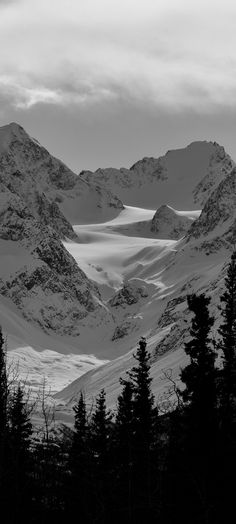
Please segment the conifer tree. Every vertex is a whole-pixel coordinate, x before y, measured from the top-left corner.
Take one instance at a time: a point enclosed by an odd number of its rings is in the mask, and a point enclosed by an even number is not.
[[[6,368],[5,342],[3,337],[1,327],[0,329],[0,488],[2,499],[2,501],[6,501],[7,490],[6,486],[7,470],[7,457],[8,451],[7,447],[8,443],[8,423],[7,410],[8,390],[8,386]]]
[[[134,424],[133,417],[133,386],[130,380],[120,379],[120,383],[123,387],[122,391],[118,397],[117,402],[116,429],[117,439],[122,449],[120,458],[122,462],[126,462],[130,453],[130,448],[132,445]]]
[[[85,523],[88,521],[89,509],[89,482],[90,466],[89,443],[89,431],[86,406],[83,393],[81,392],[77,403],[73,408],[75,415],[74,430],[73,434],[69,460],[69,465],[71,473],[71,478],[68,487],[68,508],[69,516],[73,517],[78,506],[78,499],[80,502],[80,513],[81,521]]]
[[[111,413],[107,410],[106,405],[106,394],[104,389],[102,389],[96,400],[95,412],[93,413],[92,420],[91,428],[92,432],[92,441],[94,453],[96,458],[97,464],[103,464],[106,459],[108,451],[111,432],[111,422],[112,418]]]
[[[221,396],[222,417],[225,423],[230,424],[232,420],[234,409],[236,412],[236,251],[232,255],[225,280],[225,291],[220,298],[222,305],[221,310],[223,318],[223,321],[219,329],[221,340],[220,346],[223,353],[223,366]]]
[[[221,338],[219,346],[223,354],[223,368],[220,372],[220,446],[218,455],[220,478],[225,480],[220,484],[220,498],[224,501],[220,508],[222,521],[230,521],[232,515],[234,511],[234,484],[231,479],[234,477],[236,466],[236,250],[232,255],[229,263],[225,280],[225,290],[221,297],[221,311],[223,319],[219,329],[219,333]]]
[[[31,454],[30,453],[30,439],[32,432],[32,426],[27,409],[23,391],[19,384],[17,388],[13,393],[10,402],[9,425],[10,453],[9,468],[11,472],[11,488],[14,493],[14,504],[12,507],[12,513],[13,521],[20,522],[27,516],[27,513],[30,509],[31,496],[30,481]]]
[[[6,364],[5,343],[2,332],[0,327],[0,437],[1,447],[3,444],[4,436],[6,432],[7,422],[7,408],[8,386],[7,381]]]
[[[30,444],[30,439],[32,432],[32,425],[30,421],[29,415],[26,404],[24,400],[24,392],[19,384],[17,388],[13,393],[11,401],[10,414],[10,433],[11,441],[17,449],[19,453],[23,457],[28,452]]]
[[[135,521],[139,518],[145,518],[150,519],[153,517],[152,512],[153,508],[152,493],[152,451],[155,439],[155,431],[157,415],[157,409],[154,404],[154,397],[151,390],[150,361],[151,356],[147,349],[146,339],[142,337],[139,343],[136,353],[133,357],[137,360],[137,365],[133,367],[129,373],[128,373],[132,384],[133,392],[133,452],[134,502]]]
[[[190,358],[190,362],[185,368],[181,370],[181,381],[185,384],[185,388],[181,393],[184,403],[192,417],[194,424],[202,426],[211,422],[215,413],[216,401],[216,374],[215,363],[216,355],[210,337],[210,332],[214,322],[214,318],[210,316],[208,307],[211,300],[203,294],[197,295],[188,295],[187,300],[190,311],[194,314],[190,331],[191,339],[185,345],[185,352]]]
[[[82,455],[86,452],[86,448],[88,435],[88,426],[87,419],[86,406],[84,396],[81,391],[77,405],[75,405],[73,409],[75,414],[74,432],[73,436],[72,451],[73,460],[77,461],[78,457],[80,461]]]
[[[154,405],[154,397],[151,391],[151,385],[152,379],[150,376],[150,354],[147,350],[147,344],[145,338],[141,338],[136,353],[134,357],[138,363],[129,373],[129,376],[131,380],[133,389],[133,408],[134,428],[134,432],[137,445],[146,446],[148,449],[151,444],[153,437],[153,431],[155,419],[157,411]]]
[[[188,306],[193,315],[190,332],[191,338],[185,345],[185,351],[191,361],[181,372],[181,380],[185,384],[185,388],[181,393],[183,400],[182,432],[179,436],[180,444],[177,460],[175,464],[181,486],[180,499],[185,492],[186,506],[181,498],[180,512],[183,522],[189,522],[189,512],[192,511],[197,522],[206,523],[215,522],[216,517],[214,511],[216,488],[215,482],[217,469],[216,450],[217,441],[216,392],[216,380],[217,374],[215,366],[216,354],[210,336],[210,332],[215,319],[209,314],[209,307],[210,299],[203,294],[197,295],[193,294],[187,297]]]
[[[121,519],[125,517],[128,522],[132,522],[133,514],[133,460],[134,462],[133,451],[134,423],[133,416],[133,386],[130,380],[124,379],[120,379],[120,382],[123,387],[122,391],[118,397],[117,402],[117,411],[115,423],[114,440],[114,455],[115,470],[117,485],[113,505],[116,513]]]
[[[93,457],[93,480],[94,512],[96,516],[96,521],[103,524],[110,522],[110,502],[111,498],[110,491],[112,485],[110,481],[111,469],[110,459],[111,457],[111,438],[112,426],[111,428],[112,417],[111,412],[107,410],[106,403],[106,394],[104,389],[102,389],[96,400],[95,410],[92,416],[91,425],[91,442]]]

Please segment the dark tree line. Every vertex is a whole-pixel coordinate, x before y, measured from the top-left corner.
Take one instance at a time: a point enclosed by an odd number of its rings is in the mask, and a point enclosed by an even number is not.
[[[180,391],[175,384],[173,390],[177,394],[178,402],[165,412],[156,406],[152,390],[152,379],[150,373],[150,357],[145,339],[141,338],[135,355],[136,363],[126,376],[120,379],[121,389],[114,414],[107,409],[105,390],[101,391],[90,413],[82,391],[74,408],[75,421],[73,431],[66,427],[58,434],[48,432],[44,438],[37,440],[34,435],[23,391],[20,386],[10,387],[7,375],[4,340],[0,332],[0,512],[8,517],[4,522],[34,524],[73,521],[83,524],[104,524],[121,522],[130,524],[147,523],[171,524],[176,521],[185,524],[217,524],[234,522],[234,510],[236,459],[236,257],[234,253],[229,264],[220,306],[222,318],[216,343],[212,336],[213,318],[209,312],[210,299],[203,294],[187,296],[188,306],[192,316],[189,340],[184,346],[189,362],[181,371],[181,379],[183,386]],[[221,354],[222,366],[216,365],[216,360]]]

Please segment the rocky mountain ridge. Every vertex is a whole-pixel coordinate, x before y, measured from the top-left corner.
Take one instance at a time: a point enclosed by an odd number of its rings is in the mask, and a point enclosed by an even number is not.
[[[83,217],[87,208],[87,218],[91,212],[90,220],[115,216],[123,207],[123,203],[103,187],[103,191],[96,184],[88,183],[69,169],[64,163],[54,157],[36,140],[29,136],[23,128],[17,124],[13,123],[0,128],[0,171],[1,181],[14,192],[22,196],[34,216],[41,217],[43,212],[50,215],[53,220],[53,215],[63,216],[64,224],[62,228],[62,235],[67,220],[69,235],[72,229],[70,224],[79,223],[79,218]]]
[[[94,172],[84,171],[79,175],[85,180],[95,182],[107,188],[115,194],[127,205],[156,209],[166,203],[175,208],[184,210],[201,208],[204,204],[212,191],[226,175],[231,171],[235,164],[229,155],[225,152],[224,148],[215,142],[198,141],[192,143],[185,148],[169,151],[165,155],[158,158],[146,157],[138,161],[129,169],[124,168],[118,169],[111,168],[99,169]]]
[[[107,352],[101,358],[109,358],[108,350],[111,346],[112,356],[120,355],[118,359],[80,379],[66,393],[60,397],[69,400],[88,384],[92,396],[96,394],[101,384],[110,389],[112,399],[119,388],[119,377],[132,363],[133,348],[138,336],[146,335],[152,356],[155,385],[160,378],[159,368],[163,359],[170,359],[174,366],[180,363],[179,352],[187,335],[189,318],[186,303],[187,293],[203,291],[212,296],[212,310],[217,313],[217,297],[221,288],[226,266],[235,238],[236,208],[236,171],[234,163],[221,146],[212,142],[197,142],[181,150],[171,151],[159,159],[146,158],[138,162],[128,170],[99,170],[94,173],[82,172],[79,177],[51,155],[19,126],[12,124],[0,130],[0,294],[14,304],[29,322],[33,322],[46,332],[76,338],[79,347],[94,352],[104,346]],[[97,222],[105,222],[123,211],[122,197],[125,203],[150,207],[155,201],[153,218],[142,222],[111,221],[103,225]],[[108,298],[102,300],[99,289],[109,291]],[[111,241],[113,245],[108,254],[107,246]],[[86,253],[80,266],[81,252]],[[124,243],[124,235],[131,237]],[[78,254],[75,261],[73,250]]]
[[[177,240],[184,236],[187,232],[192,224],[193,220],[187,216],[178,213],[174,209],[167,205],[163,205],[159,208],[158,208],[151,222],[151,231],[157,234],[158,238],[167,238]]]
[[[79,243],[78,237],[56,201],[60,198],[55,191],[59,189],[62,193],[82,185],[89,194],[89,187],[83,182],[77,182],[78,177],[59,161],[51,156],[38,142],[33,139],[16,123],[0,128],[0,243],[1,249],[0,294],[12,301],[19,309],[27,320],[38,323],[44,331],[55,331],[59,334],[79,335],[81,321],[90,313],[96,309],[104,309],[96,286],[79,267],[63,245],[60,239],[69,239]]]
[[[152,328],[145,331],[144,325],[143,333],[146,337],[152,357],[153,390],[157,397],[164,394],[164,387],[168,387],[168,382],[163,373],[170,372],[172,377],[178,382],[179,367],[186,362],[186,356],[183,351],[183,345],[189,336],[189,329],[191,316],[187,307],[187,295],[194,292],[203,293],[211,297],[211,304],[210,309],[216,320],[213,335],[214,337],[220,320],[218,307],[219,303],[219,297],[224,288],[224,279],[230,257],[235,245],[236,235],[236,170],[233,166],[228,174],[227,169],[223,176],[216,176],[216,181],[212,181],[212,189],[209,193],[199,217],[191,223],[186,235],[166,249],[160,257],[154,257],[151,249],[149,259],[145,255],[145,265],[139,264],[136,269],[135,277],[146,283],[153,283],[156,287],[155,291],[148,294],[147,303],[139,309],[142,318],[147,308],[156,309],[156,321],[153,320]],[[89,372],[56,395],[60,400],[65,402],[66,410],[70,409],[82,386],[87,393],[88,399],[93,398],[99,391],[101,385],[107,390],[109,407],[114,407],[119,389],[119,377],[124,376],[126,371],[132,367],[134,346],[123,358],[119,358],[94,371]],[[124,331],[120,325],[117,336],[127,336],[128,328],[124,322]],[[122,291],[119,298],[124,302]]]

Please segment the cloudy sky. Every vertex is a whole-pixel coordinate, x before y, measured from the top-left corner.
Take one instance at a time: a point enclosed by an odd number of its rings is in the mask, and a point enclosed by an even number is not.
[[[157,156],[172,148],[182,147],[194,140],[215,140],[222,143],[236,161],[236,2],[227,0],[132,0],[0,0],[0,120],[2,125],[11,121],[18,122],[54,154],[62,159],[76,171],[108,166],[129,166],[143,156]]]

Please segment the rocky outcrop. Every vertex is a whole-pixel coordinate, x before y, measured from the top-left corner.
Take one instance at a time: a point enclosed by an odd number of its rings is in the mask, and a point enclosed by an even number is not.
[[[25,318],[38,324],[46,331],[52,330],[59,334],[79,335],[82,320],[90,313],[97,309],[103,310],[98,290],[79,267],[62,243],[61,239],[79,240],[73,228],[58,206],[54,189],[66,192],[76,188],[78,177],[59,161],[55,159],[36,141],[30,138],[20,126],[13,124],[0,129],[0,232],[1,254],[7,255],[10,245],[14,244],[14,264],[11,263],[10,270],[5,266],[0,274],[0,293],[12,301],[21,311]]]
[[[3,254],[8,242],[14,242],[19,253],[25,252],[25,256],[16,257],[14,272],[0,277],[0,293],[14,302],[26,318],[40,324],[43,329],[48,330],[52,329],[60,333],[79,334],[79,328],[78,321],[99,306],[99,295],[97,290],[78,266],[73,258],[64,247],[59,236],[52,227],[45,224],[34,217],[19,196],[13,194],[6,188],[0,186],[0,237],[5,243],[1,246]]]
[[[218,186],[210,195],[204,206],[200,216],[192,225],[189,231],[188,240],[201,239],[205,244],[210,243],[213,239],[217,241],[227,241],[233,243],[236,239],[236,170],[234,167],[229,174],[220,182]]]
[[[217,341],[217,329],[221,321],[219,309],[220,297],[224,288],[224,280],[227,268],[236,238],[236,171],[235,166],[228,171],[230,165],[224,151],[219,149],[219,163],[226,161],[226,171],[219,170],[218,174],[217,183],[212,179],[208,187],[203,191],[205,201],[200,217],[190,224],[190,228],[183,238],[172,246],[172,250],[164,254],[160,260],[156,259],[154,264],[150,261],[149,271],[147,271],[148,263],[145,259],[145,271],[146,281],[158,284],[156,291],[149,296],[143,308],[131,296],[122,289],[111,300],[117,309],[124,308],[125,313],[134,311],[133,304],[138,308],[140,315],[144,316],[145,310],[150,303],[149,315],[154,309],[156,317],[149,332],[142,331],[146,336],[151,357],[153,384],[153,390],[157,396],[162,388],[163,376],[165,372],[178,383],[180,369],[188,360],[182,349],[189,338],[192,314],[187,307],[187,295],[193,293],[202,293],[211,298],[210,307],[210,313],[215,317],[215,324],[212,330],[212,339]],[[82,387],[92,398],[98,393],[101,382],[106,389],[110,405],[115,405],[120,375],[125,377],[125,372],[133,367],[132,357],[134,346],[132,350],[122,358],[118,358],[94,373],[90,372],[84,379],[71,384],[70,391],[77,394]],[[131,334],[125,318],[123,323],[117,323],[112,339],[116,342]],[[69,400],[67,393],[62,391],[57,397]],[[171,386],[167,379],[166,388]],[[164,212],[169,212],[164,205]]]
[[[130,306],[138,303],[141,298],[146,298],[148,295],[148,293],[145,286],[138,286],[134,283],[130,282],[127,282],[109,301],[110,308],[111,307],[120,307],[125,308],[127,305]]]
[[[111,168],[99,169],[94,172],[84,170],[80,175],[85,181],[96,183],[117,195],[125,204],[154,209],[166,202],[175,208],[185,210],[202,208],[210,194],[232,169],[235,164],[222,146],[214,142],[199,141],[193,143],[182,149],[168,151],[165,155],[158,158],[150,157],[145,157],[137,162],[129,169],[124,168],[118,169]]]
[[[158,208],[151,222],[151,232],[156,233],[158,238],[170,239],[177,240],[184,236],[190,227],[193,221],[192,219],[186,216],[183,216],[167,205],[163,205],[159,208]]]
[[[95,184],[87,182],[73,172],[62,162],[50,154],[39,142],[28,135],[22,127],[17,124],[13,123],[0,128],[0,179],[10,191],[22,198],[34,216],[43,220],[55,228],[61,237],[76,238],[70,223],[79,223],[86,210],[87,216],[105,218],[107,213],[109,219],[112,212],[117,214],[123,207],[122,202],[105,188],[102,189]]]
[[[235,165],[234,161],[231,158],[226,152],[223,146],[221,146],[214,141],[214,147],[205,176],[203,177],[194,190],[194,201],[198,203],[202,207],[206,202],[212,192],[216,189],[219,184],[231,171]]]

